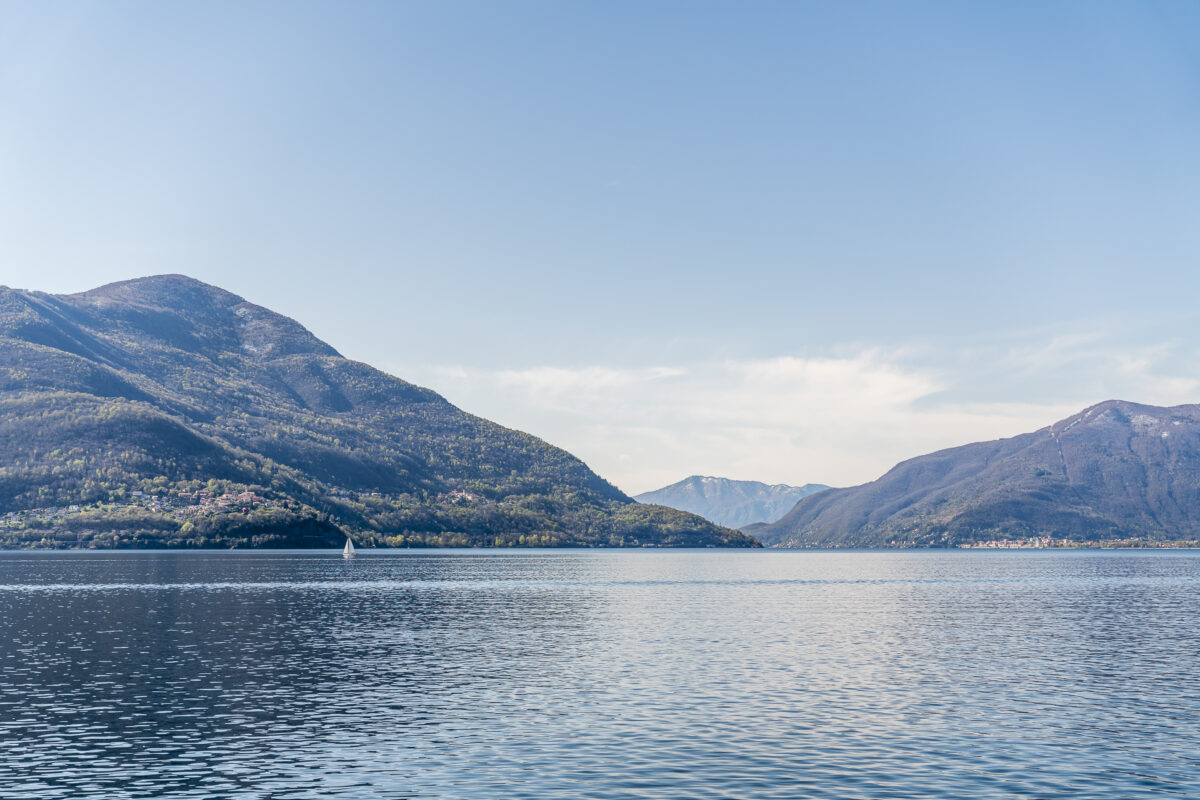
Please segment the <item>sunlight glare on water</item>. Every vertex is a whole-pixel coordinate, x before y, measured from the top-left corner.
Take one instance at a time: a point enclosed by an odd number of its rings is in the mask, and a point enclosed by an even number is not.
[[[1119,798],[1200,797],[1200,554],[1188,552],[853,552],[388,551],[346,560],[336,553],[0,553],[0,797],[495,798]]]

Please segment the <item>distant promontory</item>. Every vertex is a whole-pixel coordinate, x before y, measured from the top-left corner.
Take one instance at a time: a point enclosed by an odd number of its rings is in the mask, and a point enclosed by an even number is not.
[[[953,546],[1016,540],[1079,543],[1117,542],[1154,544],[1200,540],[1200,405],[1158,407],[1114,400],[1101,403],[1037,431],[1005,439],[968,444],[904,461],[874,482],[850,488],[831,489],[801,500],[786,516],[773,523],[746,529],[770,545],[818,547]]]

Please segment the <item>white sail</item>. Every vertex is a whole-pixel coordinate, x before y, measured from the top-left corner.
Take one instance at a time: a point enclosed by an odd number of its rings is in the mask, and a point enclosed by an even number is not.
[[[346,544],[343,550],[343,556],[346,558],[350,558],[354,557],[355,553],[355,549],[352,541],[348,536]]]

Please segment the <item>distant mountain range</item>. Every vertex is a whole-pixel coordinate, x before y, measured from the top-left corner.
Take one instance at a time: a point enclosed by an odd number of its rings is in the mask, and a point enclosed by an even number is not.
[[[806,484],[802,486],[791,486],[783,484],[770,485],[755,481],[742,481],[716,477],[692,476],[666,487],[638,495],[633,498],[639,502],[658,504],[698,514],[717,524],[733,528],[738,528],[757,523],[771,522],[783,516],[802,498],[830,488],[820,484]]]
[[[347,530],[363,543],[402,546],[457,545],[622,545],[757,546],[752,538],[675,509],[636,504],[570,454],[531,436],[465,413],[435,393],[346,358],[294,321],[216,287],[183,276],[167,275],[117,283],[79,294],[59,295],[0,289],[0,546],[297,546],[338,544]]]
[[[905,461],[874,482],[851,488],[834,489],[803,499],[779,521],[746,529],[768,544],[791,546],[874,546],[897,545],[937,546],[1040,535],[1084,541],[1131,538],[1170,541],[1200,538],[1200,404],[1166,408],[1109,400],[1038,431],[1005,439],[964,445]]]

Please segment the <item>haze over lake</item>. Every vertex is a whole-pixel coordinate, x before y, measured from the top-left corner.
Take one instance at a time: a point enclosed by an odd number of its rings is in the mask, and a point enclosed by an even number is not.
[[[388,551],[346,561],[334,552],[36,552],[0,554],[0,797],[86,797],[688,798],[1139,798],[1200,795],[1200,616],[1200,553],[1185,551],[866,552]]]

